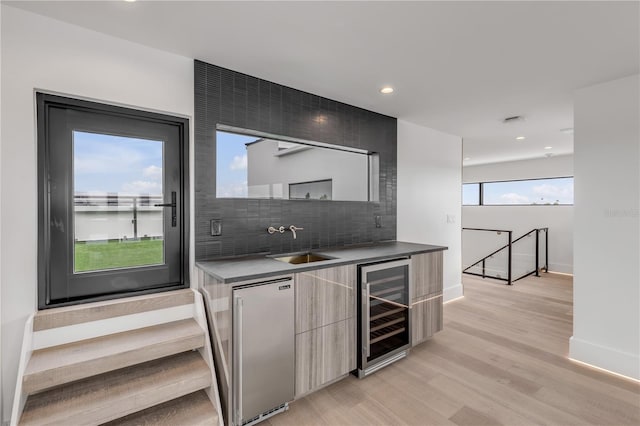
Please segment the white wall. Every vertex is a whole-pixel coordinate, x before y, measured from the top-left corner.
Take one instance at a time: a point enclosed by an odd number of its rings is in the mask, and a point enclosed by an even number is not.
[[[34,88],[189,117],[193,116],[193,60],[166,53],[2,5],[2,46],[2,86],[1,101],[2,105],[1,188],[2,193],[1,218],[2,235],[1,244],[1,264],[2,368],[3,415],[6,420],[10,414],[24,323],[28,316],[36,310],[37,222],[36,150]],[[190,127],[193,134],[193,122]]]
[[[533,179],[543,177],[564,177],[573,175],[573,155],[561,155],[548,158],[531,159],[487,164],[463,167],[463,182],[495,181],[521,179]]]
[[[404,121],[398,119],[398,149],[397,240],[448,246],[449,250],[444,252],[444,301],[450,300],[462,295],[461,274],[461,194],[462,142],[461,138]],[[454,223],[448,223],[448,215]]]
[[[277,156],[279,142],[275,140],[266,139],[250,144],[247,148],[248,170],[248,195],[260,198],[269,197],[289,199],[289,184],[331,179],[332,183],[332,193],[328,194],[332,200],[361,201],[368,201],[369,195],[368,185],[369,181],[368,164],[368,157],[364,154],[316,147]]]
[[[549,271],[568,273],[573,273],[573,206],[538,206],[462,206],[462,227],[512,230],[514,239],[535,228],[549,227]],[[573,155],[565,155],[554,157],[463,167],[463,183],[475,182],[573,176]],[[476,231],[463,231],[463,266],[467,266],[465,262],[470,264],[483,256],[477,253],[488,254],[493,247],[468,247],[474,244]]]
[[[112,239],[135,238],[132,207],[84,206],[75,206],[74,211],[74,240],[79,241],[102,241]],[[138,207],[136,216],[138,237],[162,237],[164,232],[164,213],[160,207]]]
[[[570,357],[640,380],[640,134],[640,74],[576,91],[574,106],[575,155],[574,286],[574,329],[570,344]]]

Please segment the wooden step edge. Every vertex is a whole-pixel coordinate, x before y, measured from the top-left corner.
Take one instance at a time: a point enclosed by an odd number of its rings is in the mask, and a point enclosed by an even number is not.
[[[192,351],[110,372],[72,383],[29,396],[19,423],[21,425],[57,424],[92,425],[105,423],[211,386],[212,382],[211,372],[203,359],[197,351]]]
[[[189,319],[101,337],[45,349],[34,351],[28,364],[23,379],[23,393],[32,394],[54,387],[100,374],[203,347],[205,343],[205,333],[194,319]]]
[[[198,391],[187,395],[141,411],[113,421],[106,424],[103,426],[139,426],[144,425],[167,426],[206,426],[217,425],[219,421],[219,415],[216,410],[205,391]]]
[[[38,311],[34,317],[33,330],[34,332],[104,319],[161,309],[193,303],[194,295],[192,289],[183,289],[117,299]]]

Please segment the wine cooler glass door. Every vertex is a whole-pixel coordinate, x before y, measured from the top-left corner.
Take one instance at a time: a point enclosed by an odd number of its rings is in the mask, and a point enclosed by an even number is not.
[[[410,315],[409,308],[410,304],[409,283],[409,261],[406,259],[362,267],[362,311],[363,315],[362,326],[363,347],[364,351],[363,358],[368,366],[380,359],[385,358],[407,347],[410,343],[410,326],[409,321]]]

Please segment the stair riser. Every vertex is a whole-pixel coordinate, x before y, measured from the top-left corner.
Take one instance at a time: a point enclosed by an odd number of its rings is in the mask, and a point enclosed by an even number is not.
[[[57,388],[29,397],[20,424],[25,425],[50,425],[54,424],[75,425],[99,424],[120,418],[182,396],[210,387],[212,383],[211,374],[206,363],[196,351],[184,353],[115,371]]]
[[[59,412],[57,416],[44,417],[40,422],[19,423],[20,425],[39,426],[61,425],[87,426],[105,423],[137,412],[205,388],[211,386],[211,378],[203,376],[199,378],[176,383],[171,386],[158,389],[158,393],[151,393],[133,398],[125,398],[110,407],[102,407],[97,410],[87,410],[76,416],[69,416]]]
[[[126,298],[103,302],[98,302],[68,307],[50,309],[38,312],[34,317],[33,332],[106,319],[138,313],[147,312],[183,305],[192,304],[194,299],[193,293],[189,289],[172,292]]]
[[[74,364],[43,372],[24,376],[23,385],[23,391],[30,395],[60,385],[122,368],[187,351],[204,347],[204,334],[199,335],[191,336],[172,342],[164,342],[160,344],[147,346],[138,350],[126,352],[87,362]]]
[[[116,414],[110,408],[94,411],[91,415],[92,418],[100,419],[97,423],[102,424],[166,402],[189,394],[196,391],[209,387],[211,384],[211,379],[206,377],[202,377],[197,379],[174,384],[172,386],[159,389],[157,394],[145,395],[142,397],[131,400],[123,400]],[[74,418],[69,418],[63,419],[66,425],[76,424],[80,425],[84,424],[89,425],[95,423],[83,423],[84,414]],[[163,398],[157,397],[157,395],[166,395]]]

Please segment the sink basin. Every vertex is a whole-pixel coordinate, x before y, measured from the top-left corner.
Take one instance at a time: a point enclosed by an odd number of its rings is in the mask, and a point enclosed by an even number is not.
[[[276,260],[287,263],[292,264],[301,264],[317,262],[329,260],[334,258],[314,253],[308,252],[306,253],[301,253],[289,255],[273,257]]]

